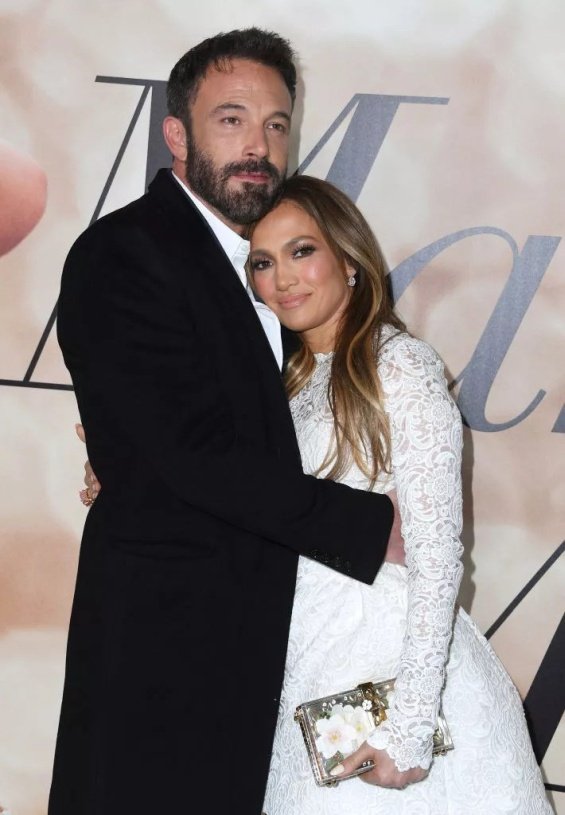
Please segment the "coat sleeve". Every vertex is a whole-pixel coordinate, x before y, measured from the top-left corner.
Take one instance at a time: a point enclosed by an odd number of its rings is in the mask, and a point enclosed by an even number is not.
[[[206,387],[191,370],[191,362],[207,352],[190,325],[190,313],[181,314],[181,305],[164,283],[163,274],[118,241],[96,240],[87,232],[73,247],[65,265],[59,308],[58,333],[66,362],[72,373],[79,405],[88,404],[105,417],[163,483],[183,502],[270,542],[282,545],[367,583],[372,582],[384,558],[393,517],[392,502],[385,496],[368,493],[306,475],[300,469],[238,437],[226,405],[207,404],[198,390]]]

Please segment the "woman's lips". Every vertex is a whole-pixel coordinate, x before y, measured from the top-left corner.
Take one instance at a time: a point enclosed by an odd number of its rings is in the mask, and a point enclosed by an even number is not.
[[[278,304],[280,308],[285,309],[292,309],[297,307],[301,305],[309,296],[309,294],[298,294],[287,297],[278,300]]]

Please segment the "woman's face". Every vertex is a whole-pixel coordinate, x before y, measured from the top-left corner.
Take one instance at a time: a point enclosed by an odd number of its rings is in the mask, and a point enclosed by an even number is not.
[[[275,313],[283,325],[292,330],[300,333],[313,352],[325,352],[333,350],[337,325],[350,297],[351,290],[346,281],[355,271],[337,259],[321,232],[315,220],[296,204],[284,201],[259,222],[252,235],[250,261],[255,288],[260,297]]]

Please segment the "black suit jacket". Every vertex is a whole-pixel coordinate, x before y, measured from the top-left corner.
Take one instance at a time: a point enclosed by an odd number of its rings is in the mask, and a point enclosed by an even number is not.
[[[298,554],[311,556],[362,581],[371,583],[383,559],[392,518],[390,500],[304,475],[280,373],[251,301],[208,226],[170,174],[163,169],[141,199],[93,224],[72,247],[63,273],[58,322],[59,341],[72,376],[91,461],[104,487],[88,516],[83,539],[69,637],[65,686],[49,811],[53,815],[127,815],[144,811],[260,814],[283,673]]]

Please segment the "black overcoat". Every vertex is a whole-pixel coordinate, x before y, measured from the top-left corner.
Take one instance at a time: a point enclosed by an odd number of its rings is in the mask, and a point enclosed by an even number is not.
[[[58,318],[58,334],[87,435],[88,455],[103,487],[85,522],[69,636],[65,683],[49,809],[50,815],[139,815],[143,813],[260,814],[282,681],[298,554],[310,556],[370,584],[382,562],[393,513],[389,499],[304,475],[280,374],[250,299],[209,227],[167,170],[161,170],[143,198],[97,221],[75,242],[64,268]]]

